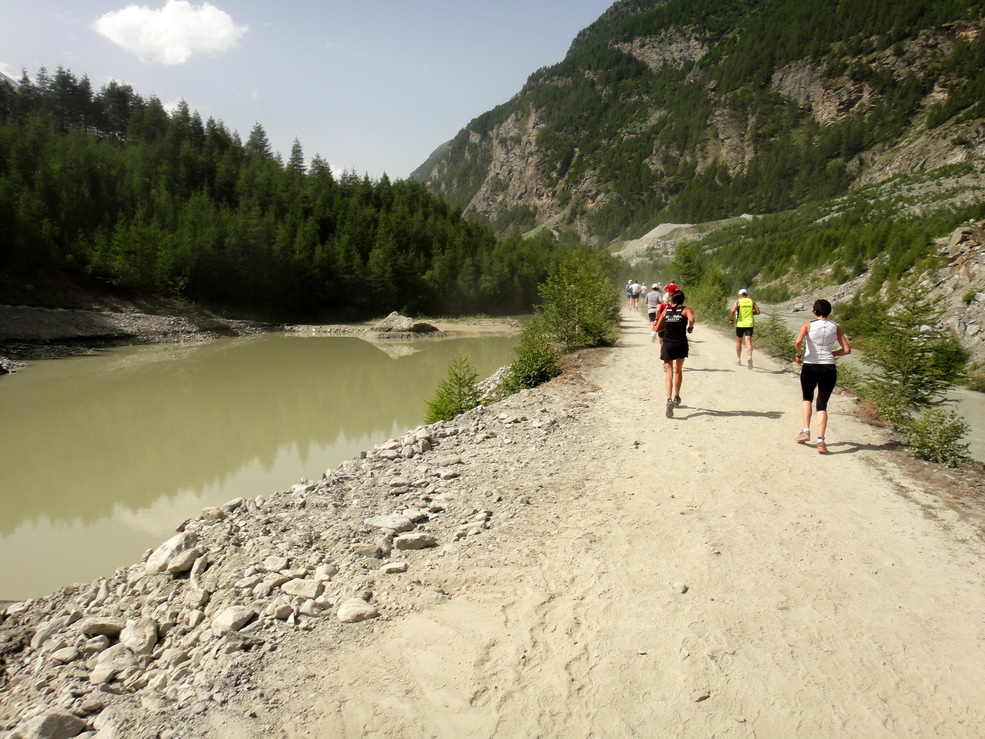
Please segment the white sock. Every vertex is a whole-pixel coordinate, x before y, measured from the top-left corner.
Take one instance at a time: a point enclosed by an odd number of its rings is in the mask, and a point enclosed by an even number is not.
[[[808,428],[804,428],[803,431],[803,433],[807,433],[808,434],[810,433],[810,429]]]
[[[816,441],[818,442],[816,443],[824,443],[824,441],[823,437],[818,437]]]

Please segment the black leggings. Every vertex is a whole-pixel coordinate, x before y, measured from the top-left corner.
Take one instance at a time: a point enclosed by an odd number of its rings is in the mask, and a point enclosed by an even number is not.
[[[814,402],[815,387],[817,391],[816,411],[826,411],[828,401],[836,384],[837,378],[837,369],[835,364],[803,364],[800,378],[803,401]]]

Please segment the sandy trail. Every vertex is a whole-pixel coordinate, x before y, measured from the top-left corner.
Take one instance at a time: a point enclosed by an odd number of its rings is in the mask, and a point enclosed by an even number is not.
[[[585,378],[596,385],[587,410],[551,446],[524,461],[539,493],[530,511],[478,545],[455,549],[431,565],[430,579],[441,587],[411,614],[366,627],[360,638],[314,648],[304,664],[273,659],[263,682],[280,687],[262,720],[284,736],[496,737],[829,736],[985,736],[985,586],[981,544],[886,464],[881,434],[853,419],[846,396],[833,398],[828,440],[832,454],[825,457],[791,440],[800,428],[797,377],[760,353],[753,370],[733,365],[733,340],[697,325],[685,371],[682,406],[672,420],[664,417],[662,370],[645,321],[626,311],[620,343]]]

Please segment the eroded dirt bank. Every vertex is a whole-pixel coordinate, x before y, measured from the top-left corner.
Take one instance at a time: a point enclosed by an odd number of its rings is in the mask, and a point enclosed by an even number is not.
[[[977,691],[985,676],[985,579],[979,510],[966,496],[960,509],[949,491],[981,480],[903,464],[881,431],[855,421],[848,397],[834,398],[826,458],[791,440],[798,429],[799,390],[793,372],[759,356],[754,370],[733,366],[732,340],[698,328],[685,374],[682,408],[666,419],[657,351],[640,316],[627,313],[618,347],[583,355],[561,379],[445,424],[418,430],[266,500],[235,501],[181,527],[195,542],[163,551],[103,582],[72,588],[14,609],[4,620],[0,728],[29,727],[32,714],[60,711],[107,736],[173,737],[472,736],[979,736],[985,732],[985,711]]]

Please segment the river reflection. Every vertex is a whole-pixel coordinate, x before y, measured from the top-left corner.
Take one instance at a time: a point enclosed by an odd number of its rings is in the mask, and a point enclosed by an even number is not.
[[[327,469],[373,445],[422,423],[426,405],[456,351],[465,350],[483,377],[510,361],[515,338],[503,336],[378,345],[349,337],[295,337],[277,334],[198,345],[119,348],[98,356],[35,362],[0,382],[0,600],[34,597],[71,582],[87,582],[140,559],[144,551],[171,535],[176,524],[208,506],[285,489],[302,477],[317,479]]]

